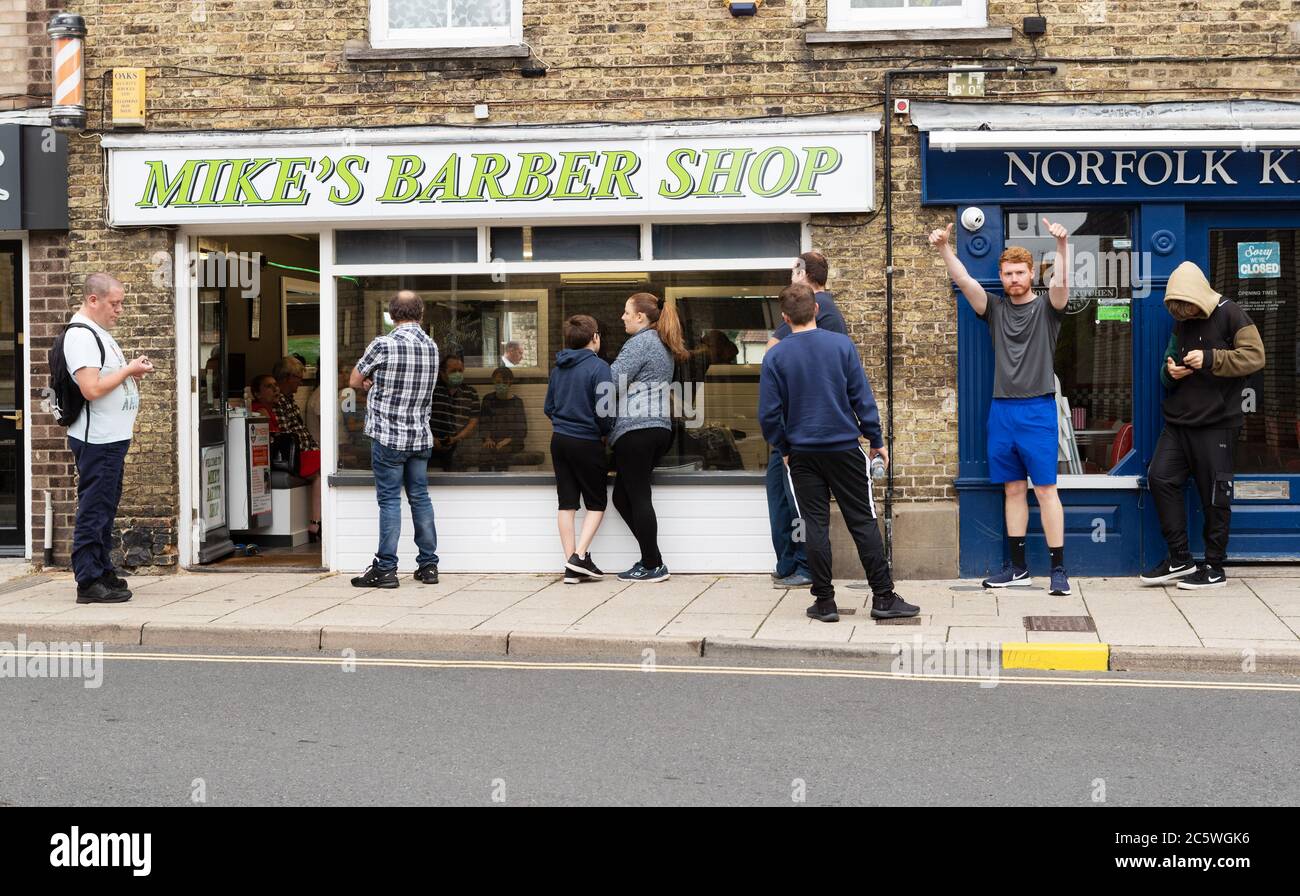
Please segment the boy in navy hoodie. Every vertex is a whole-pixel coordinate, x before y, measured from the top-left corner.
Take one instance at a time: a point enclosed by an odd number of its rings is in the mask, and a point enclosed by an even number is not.
[[[610,366],[598,356],[600,341],[597,322],[589,315],[573,315],[564,324],[565,349],[558,353],[556,366],[550,376],[544,410],[552,425],[551,451],[558,495],[558,527],[565,557],[564,582],[570,584],[601,579],[603,574],[590,557],[589,548],[602,521],[607,504],[607,465],[604,439],[613,427],[613,386]],[[587,510],[580,535],[575,539],[575,523],[580,497]]]
[[[868,470],[870,459],[880,455],[888,464],[888,455],[883,445],[878,411],[854,345],[847,336],[815,327],[816,300],[810,288],[798,283],[781,291],[781,313],[792,334],[766,352],[761,370],[759,416],[764,439],[783,456],[795,501],[795,512],[802,521],[815,602],[806,615],[825,623],[839,620],[831,574],[832,560],[829,527],[829,495],[834,493],[873,591],[872,618],[898,618],[918,615],[919,607],[907,603],[895,593],[877,524]],[[859,437],[868,438],[871,454],[861,448]]]

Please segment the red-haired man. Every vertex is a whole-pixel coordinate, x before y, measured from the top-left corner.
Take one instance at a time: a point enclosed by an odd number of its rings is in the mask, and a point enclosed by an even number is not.
[[[1072,593],[1064,563],[1064,515],[1057,488],[1058,431],[1054,355],[1068,297],[1069,251],[1067,228],[1044,218],[1042,223],[1056,241],[1056,260],[1047,296],[1033,293],[1033,256],[1025,247],[1007,247],[998,261],[1003,295],[990,295],[968,272],[953,250],[953,225],[931,232],[929,244],[938,251],[950,275],[977,315],[989,325],[995,356],[994,392],[988,420],[988,455],[990,480],[1004,485],[1004,504],[1010,559],[1001,572],[982,581],[985,587],[1025,586],[1031,583],[1025,556],[1025,544],[1028,521],[1027,478],[1032,478],[1051,559],[1050,594],[1065,595]]]

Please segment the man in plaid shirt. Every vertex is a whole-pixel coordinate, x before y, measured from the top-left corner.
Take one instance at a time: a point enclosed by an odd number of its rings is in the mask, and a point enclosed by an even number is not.
[[[416,580],[430,585],[438,582],[434,513],[428,493],[428,463],[433,441],[429,423],[438,364],[438,347],[422,329],[423,301],[414,291],[401,290],[389,302],[389,314],[395,325],[393,332],[374,338],[350,375],[350,386],[367,392],[365,432],[372,440],[372,465],[380,514],[379,548],[368,571],[350,581],[357,587],[397,588],[397,549],[401,524],[401,490],[405,486],[418,550]]]

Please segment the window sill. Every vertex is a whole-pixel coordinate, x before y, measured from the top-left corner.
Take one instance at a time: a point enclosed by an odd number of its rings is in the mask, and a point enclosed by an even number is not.
[[[475,472],[453,473],[431,472],[428,477],[429,485],[438,487],[463,486],[544,486],[554,489],[555,479],[552,473],[483,473]],[[655,472],[652,478],[653,485],[672,486],[736,485],[745,486],[765,485],[766,475],[764,471],[699,471],[686,473],[674,472]],[[359,471],[329,475],[328,480],[330,487],[353,487],[374,488],[373,473]]]
[[[498,58],[527,58],[530,54],[528,47],[523,45],[512,45],[473,47],[456,47],[376,48],[361,40],[351,40],[344,43],[343,58],[348,62],[443,60]]]
[[[857,31],[833,31],[808,29],[805,33],[806,44],[880,43],[890,42],[992,41],[1013,39],[1013,29],[1009,27],[967,27],[969,28],[901,29]]]

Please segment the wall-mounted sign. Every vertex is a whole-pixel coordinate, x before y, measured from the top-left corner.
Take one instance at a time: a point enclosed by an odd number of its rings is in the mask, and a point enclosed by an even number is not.
[[[1237,275],[1239,279],[1268,278],[1277,278],[1281,276],[1281,246],[1279,242],[1239,242],[1237,246],[1238,254]]]
[[[546,216],[762,215],[868,211],[873,207],[872,130],[864,126],[856,132],[781,135],[772,133],[707,136],[574,137],[532,142],[484,136],[480,142],[351,143],[336,133],[277,146],[257,141],[207,148],[135,148],[126,137],[110,142],[110,219],[116,225],[291,221],[367,221],[442,218],[536,218]]]
[[[143,127],[145,123],[146,87],[146,70],[142,68],[113,68],[112,73],[112,121],[114,127]]]
[[[962,148],[946,151],[930,145],[928,133],[924,135],[922,203],[948,204],[1026,200],[1106,201],[1162,199],[1172,201],[1270,199],[1300,202],[1300,148],[1061,148],[1021,149]]]
[[[0,230],[66,230],[68,226],[67,193],[66,136],[49,127],[9,124],[0,126]]]

